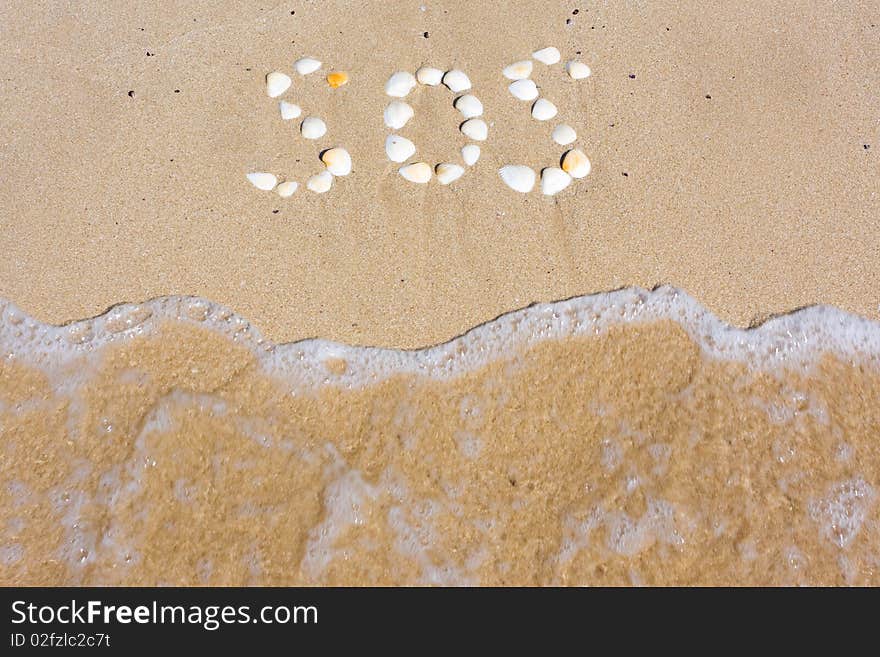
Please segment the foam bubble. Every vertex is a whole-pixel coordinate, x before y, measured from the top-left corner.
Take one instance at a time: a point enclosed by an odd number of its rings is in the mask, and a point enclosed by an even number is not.
[[[602,442],[600,461],[604,469],[610,473],[616,470],[618,466],[622,463],[623,457],[623,450],[617,442],[610,438],[605,438]]]
[[[367,508],[378,495],[378,490],[365,482],[358,471],[348,469],[332,445],[328,445],[327,449],[335,458],[335,462],[330,466],[328,474],[337,476],[324,489],[324,519],[310,533],[301,567],[304,573],[313,580],[317,581],[337,555],[335,544],[337,539],[350,527],[365,524]]]
[[[577,336],[600,335],[615,326],[669,320],[679,323],[708,357],[741,361],[752,369],[806,369],[816,364],[823,354],[830,353],[880,369],[880,324],[828,306],[816,306],[773,318],[756,328],[742,329],[725,324],[685,293],[672,287],[660,287],[652,291],[632,288],[533,306],[504,315],[444,344],[415,351],[349,346],[317,338],[279,345],[267,342],[249,322],[228,309],[201,298],[176,296],[162,297],[142,304],[117,306],[101,316],[61,327],[48,325],[31,318],[10,303],[0,301],[0,348],[8,357],[24,359],[31,364],[48,368],[61,366],[75,355],[94,352],[104,345],[149,333],[168,320],[206,326],[253,350],[265,370],[300,390],[330,384],[351,388],[379,382],[399,373],[443,379],[460,375],[544,341]],[[327,359],[346,361],[346,368],[326,368]]]
[[[876,496],[873,487],[860,477],[841,482],[833,486],[825,497],[811,503],[809,508],[811,517],[819,523],[821,535],[842,549],[847,548],[858,535]]]
[[[12,544],[4,545],[0,546],[0,564],[7,567],[11,566],[18,562],[23,558],[25,553],[24,546],[19,543],[14,543]]]

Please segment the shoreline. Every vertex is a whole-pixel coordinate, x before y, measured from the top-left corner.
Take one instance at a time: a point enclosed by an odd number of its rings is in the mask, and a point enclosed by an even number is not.
[[[186,7],[98,12],[86,6],[73,13],[37,4],[10,23],[9,38],[0,47],[0,73],[8,85],[0,116],[14,138],[0,148],[6,174],[1,185],[0,294],[47,323],[59,323],[98,314],[114,303],[186,293],[214,300],[247,317],[275,342],[315,336],[347,343],[409,348],[441,342],[517,307],[621,287],[669,284],[686,290],[725,321],[741,326],[801,306],[820,302],[880,320],[878,280],[880,136],[874,110],[880,103],[880,49],[870,8],[810,7],[798,13],[784,3],[725,3],[709,14],[689,5],[584,5],[575,17],[569,4],[518,3],[515,21],[504,3],[433,2],[394,10],[382,3],[365,3],[351,21],[344,2],[264,11],[245,3],[226,3],[217,16],[190,15]],[[484,107],[490,135],[476,166],[450,187],[413,185],[401,179],[383,153],[383,85],[393,70],[413,70],[422,63],[465,69]],[[549,136],[553,125],[539,125],[507,91],[501,68],[548,44],[591,65],[593,76],[576,83],[542,63],[533,75],[542,93],[559,107],[559,119],[574,126],[594,167],[588,178],[550,199],[513,193],[497,176],[500,166],[519,161],[537,168],[559,154]],[[328,136],[314,146],[299,140],[264,90],[267,71],[286,70],[303,54],[350,73],[349,84],[332,91],[319,78],[296,77],[286,97],[327,120]],[[243,176],[251,169],[290,171],[302,181],[318,164],[316,150],[342,143],[352,155],[355,169],[327,195],[283,198],[255,191]],[[449,94],[417,88],[409,97],[417,113],[404,132],[431,162],[455,157],[462,142]],[[78,53],[73,66],[61,53]]]
[[[541,324],[566,324],[566,314],[538,310],[537,326],[526,310],[519,319],[533,341],[481,355],[479,342],[461,352],[466,339],[422,353],[340,348],[336,345],[302,343],[255,353],[253,344],[204,328],[196,320],[133,325],[131,313],[114,317],[121,338],[93,351],[52,348],[41,360],[32,348],[0,360],[0,418],[5,439],[0,479],[12,502],[0,507],[3,542],[0,581],[22,585],[609,585],[875,585],[880,481],[876,443],[880,368],[824,350],[809,367],[777,367],[759,355],[757,369],[723,356],[714,358],[672,320],[612,324],[608,330],[541,339]],[[358,375],[358,354],[374,360],[401,358],[416,365],[359,386],[345,375]],[[418,361],[427,354],[442,372],[447,358],[452,376],[424,376]],[[765,335],[768,349],[785,348],[781,331]],[[832,328],[846,315],[827,309]],[[870,323],[871,336],[880,341],[880,324]]]
[[[527,350],[548,341],[601,336],[617,328],[629,329],[668,322],[683,330],[707,358],[741,362],[753,370],[805,370],[830,354],[880,368],[880,322],[826,305],[810,306],[772,317],[746,329],[727,324],[684,291],[666,286],[650,290],[634,287],[529,306],[503,314],[446,341],[411,349],[347,344],[314,337],[277,344],[265,338],[259,327],[229,308],[199,297],[181,296],[162,297],[139,304],[119,304],[95,317],[59,325],[44,324],[0,298],[0,344],[11,357],[37,365],[64,366],[64,362],[161,332],[166,324],[204,329],[249,350],[268,372],[301,387],[317,388],[329,383],[347,388],[375,385],[395,375],[417,375],[439,380],[461,376],[522,350]]]

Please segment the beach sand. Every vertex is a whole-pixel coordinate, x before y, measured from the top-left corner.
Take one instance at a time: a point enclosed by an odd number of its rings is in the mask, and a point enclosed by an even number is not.
[[[8,496],[1,507],[0,584],[183,585],[639,585],[880,585],[880,445],[880,332],[874,324],[870,360],[856,361],[814,328],[845,323],[842,315],[784,320],[749,334],[727,335],[674,291],[623,294],[610,299],[534,308],[483,328],[435,351],[408,355],[305,344],[275,349],[228,320],[228,314],[185,299],[110,317],[94,333],[117,335],[101,348],[75,350],[84,335],[38,330],[32,349],[8,359],[0,370],[0,422],[5,429],[0,477]],[[770,359],[788,335],[804,346]],[[680,319],[646,320],[659,307]],[[31,323],[21,317],[15,325],[26,335]],[[37,357],[40,344],[53,346],[48,356]],[[810,335],[829,350],[811,349]],[[139,323],[148,331],[124,335]],[[1,327],[12,319],[4,307]]]
[[[422,3],[183,3],[151,10],[118,3],[0,9],[0,164],[0,490],[0,584],[880,584],[880,299],[879,206],[880,4],[703,3]],[[490,134],[478,163],[450,187],[408,184],[384,155],[383,86],[390,73],[424,64],[465,70],[483,103]],[[496,173],[502,164],[553,165],[563,149],[507,90],[501,68],[550,44],[590,65],[594,75],[579,82],[537,63],[533,77],[592,161],[593,172],[553,198],[512,192]],[[403,131],[427,162],[456,160],[463,140],[449,90],[418,88],[407,97],[417,113]],[[289,199],[253,188],[244,177],[251,171],[285,172],[301,182],[321,169],[317,151],[337,144],[350,150],[355,168],[322,196],[301,189]],[[286,98],[328,122],[327,137],[306,143],[265,92],[265,75],[275,69],[295,78]],[[325,62],[321,75],[297,76],[292,61],[309,54]],[[351,82],[333,91],[322,80],[328,70],[346,70]],[[831,304],[774,318],[811,304]]]
[[[50,2],[5,11],[0,42],[2,142],[0,295],[47,323],[59,323],[99,314],[112,304],[172,294],[195,294],[234,308],[276,342],[315,336],[351,343],[413,348],[444,341],[504,312],[530,304],[633,285],[671,284],[686,290],[722,318],[740,325],[808,304],[824,303],[878,318],[880,125],[880,5],[870,3],[849,7],[810,3],[723,2],[708,12],[700,3],[411,2],[275,4],[183,2],[153,10],[116,3],[94,3],[72,10]],[[384,156],[383,83],[394,70],[414,70],[423,63],[465,69],[492,125],[480,162],[452,187],[409,185]],[[591,176],[552,199],[519,195],[504,187],[496,170],[508,161],[547,167],[561,150],[548,139],[552,125],[539,124],[507,92],[500,68],[548,44],[591,65],[594,76],[577,84],[538,63],[534,77],[577,133],[594,166]],[[323,117],[330,129],[320,148],[342,143],[354,155],[354,173],[323,197],[301,192],[286,200],[253,189],[244,174],[264,168],[293,172],[301,182],[320,167],[316,146],[299,138],[263,90],[266,72],[292,70],[292,61],[306,54],[351,74],[350,84],[331,92],[317,75],[296,79],[287,97]],[[462,143],[448,91],[419,89],[410,96],[417,115],[403,131],[431,162],[455,157]]]

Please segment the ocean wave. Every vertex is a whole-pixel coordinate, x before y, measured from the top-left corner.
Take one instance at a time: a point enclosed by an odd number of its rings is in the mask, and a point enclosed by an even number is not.
[[[441,344],[413,350],[348,345],[315,337],[277,345],[264,338],[258,328],[231,309],[197,296],[167,296],[136,304],[120,304],[95,317],[57,326],[43,323],[27,315],[12,303],[0,300],[0,347],[5,353],[43,367],[99,350],[102,346],[153,333],[163,323],[176,322],[204,327],[252,350],[267,371],[295,386],[337,385],[355,387],[384,380],[396,374],[413,374],[440,379],[459,376],[510,354],[552,339],[600,335],[617,326],[666,321],[677,322],[708,357],[745,362],[751,369],[811,368],[823,354],[831,353],[840,358],[880,368],[880,323],[827,305],[811,306],[773,317],[754,327],[741,328],[725,323],[681,289],[663,285],[650,291],[636,287],[537,304],[501,315]],[[342,366],[328,369],[329,360],[341,362]]]
[[[0,306],[0,485],[8,500],[0,508],[0,584],[497,584],[876,584],[880,573],[877,434],[880,391],[880,324],[827,307],[801,309],[749,329],[730,327],[678,289],[632,289],[533,306],[501,316],[440,345],[410,351],[348,346],[314,338],[277,346],[230,309],[190,296],[117,306],[93,319],[48,327],[7,303]]]

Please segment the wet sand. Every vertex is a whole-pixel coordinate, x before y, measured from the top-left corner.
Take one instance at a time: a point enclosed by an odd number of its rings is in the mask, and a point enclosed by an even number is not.
[[[442,377],[401,370],[363,385],[343,384],[348,374],[368,374],[362,351],[305,344],[283,349],[255,339],[234,317],[215,309],[193,314],[189,305],[184,319],[168,319],[139,310],[113,340],[90,350],[87,326],[67,336],[45,357],[13,353],[0,364],[0,425],[3,431],[0,584],[494,584],[498,585],[587,584],[879,584],[880,519],[878,512],[880,352],[875,324],[873,362],[816,348],[809,369],[789,357],[767,369],[707,354],[708,340],[695,341],[687,321],[626,321],[611,326],[562,306],[511,319],[512,327],[538,319],[548,330],[565,322],[583,326],[582,335],[515,341],[494,355],[493,340],[505,332],[498,324],[456,341],[436,362],[454,368]],[[763,343],[799,332],[793,323],[788,330],[763,334]],[[29,320],[19,318],[20,331],[31,331]]]

